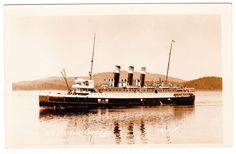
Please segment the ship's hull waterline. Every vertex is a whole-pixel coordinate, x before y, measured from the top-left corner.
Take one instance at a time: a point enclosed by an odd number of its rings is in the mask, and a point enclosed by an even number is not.
[[[40,95],[39,98],[39,103],[40,107],[54,107],[59,108],[72,107],[87,108],[114,107],[122,107],[143,106],[148,106],[169,105],[194,105],[195,97],[195,95],[191,94],[189,96],[173,97],[147,97],[131,98],[123,97],[117,98],[109,97],[82,97],[71,95],[60,96],[44,95]]]

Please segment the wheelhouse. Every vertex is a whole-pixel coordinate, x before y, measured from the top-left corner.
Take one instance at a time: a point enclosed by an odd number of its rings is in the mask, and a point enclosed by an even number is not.
[[[72,86],[74,95],[75,94],[80,94],[82,95],[90,93],[95,92],[94,85],[94,81],[92,80],[88,80],[80,78],[78,78],[75,80],[75,84],[73,85]]]

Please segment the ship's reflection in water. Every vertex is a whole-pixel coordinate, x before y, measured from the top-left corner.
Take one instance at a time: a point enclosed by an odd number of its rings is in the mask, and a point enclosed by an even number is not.
[[[167,144],[176,143],[171,139],[181,135],[183,125],[188,121],[190,117],[194,115],[194,107],[192,106],[181,107],[175,106],[159,106],[157,107],[144,107],[130,108],[108,109],[65,109],[61,110],[45,109],[41,109],[39,116],[40,122],[42,129],[47,128],[47,132],[56,134],[54,133],[56,128],[58,136],[62,135],[64,145],[65,144],[153,144],[158,143],[163,144]]]
[[[120,144],[121,140],[120,132],[119,123],[118,122],[114,122],[114,131],[113,132],[115,136],[115,140],[116,144]]]

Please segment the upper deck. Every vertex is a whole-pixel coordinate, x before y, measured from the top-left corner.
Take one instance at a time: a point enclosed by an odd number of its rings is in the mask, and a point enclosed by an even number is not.
[[[138,92],[145,93],[151,93],[168,92],[189,92],[193,93],[195,91],[194,88],[187,88],[171,87],[141,87],[143,88],[139,87],[107,87],[109,88],[102,89],[98,89],[98,92],[105,92],[110,93],[108,92],[115,93],[113,92],[120,93],[134,93]]]

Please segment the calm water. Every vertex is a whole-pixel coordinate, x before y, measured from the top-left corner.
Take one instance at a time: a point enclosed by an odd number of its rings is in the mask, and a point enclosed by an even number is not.
[[[74,146],[83,145],[115,145],[119,144],[123,145],[136,144],[134,145],[155,144],[159,145],[162,144],[218,144],[222,143],[222,99],[221,92],[196,92],[196,105],[192,107],[159,106],[155,107],[139,107],[135,108],[105,109],[81,110],[65,110],[61,111],[45,110],[40,110],[38,106],[38,92],[20,91],[18,92],[13,92],[13,96],[6,104],[6,123],[7,145],[10,147],[53,147],[63,145],[70,145]]]

